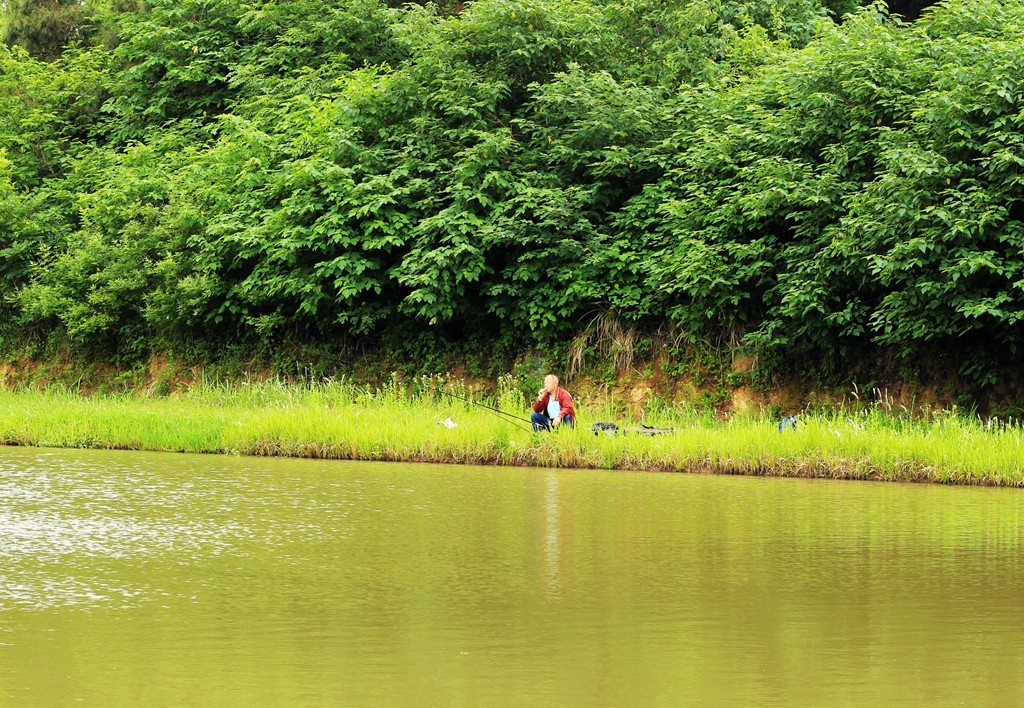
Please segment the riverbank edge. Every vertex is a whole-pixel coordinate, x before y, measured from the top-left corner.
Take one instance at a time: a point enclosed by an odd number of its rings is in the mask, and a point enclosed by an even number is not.
[[[854,481],[1018,488],[1024,488],[1024,476],[1004,477],[993,475],[951,474],[939,475],[934,467],[910,462],[894,467],[875,465],[869,459],[845,458],[837,460],[781,459],[774,464],[754,463],[740,459],[724,461],[708,458],[687,460],[682,463],[666,460],[632,460],[628,463],[607,465],[579,464],[526,454],[510,462],[498,455],[486,455],[467,450],[462,454],[439,455],[425,452],[409,454],[390,451],[377,454],[350,454],[334,445],[304,445],[270,442],[255,445],[248,449],[176,449],[113,443],[102,443],[83,445],[59,445],[48,442],[29,444],[5,437],[0,437],[0,447],[71,450],[100,450],[265,458],[311,459],[326,461],[348,461],[504,467],[512,469],[550,469],[588,471],[604,470],[621,472],[695,474],[795,479],[815,479],[839,481]]]
[[[631,471],[1024,487],[1024,429],[1018,419],[984,419],[952,409],[909,410],[885,400],[853,407],[807,409],[799,414],[799,425],[781,429],[777,410],[731,416],[687,403],[647,405],[647,424],[676,430],[668,436],[591,435],[590,424],[595,420],[637,421],[620,408],[582,405],[586,414],[577,430],[538,435],[530,432],[528,419],[510,425],[510,420],[528,415],[529,401],[515,377],[498,379],[496,393],[480,398],[466,379],[393,378],[380,388],[339,380],[299,384],[280,379],[234,383],[199,383],[166,393],[131,391],[118,394],[88,394],[66,387],[0,387],[0,444],[14,446],[122,450],[346,460]],[[502,417],[490,414],[473,399],[504,409]]]

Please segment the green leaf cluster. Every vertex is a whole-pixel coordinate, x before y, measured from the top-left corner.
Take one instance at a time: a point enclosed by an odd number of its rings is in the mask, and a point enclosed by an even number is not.
[[[768,65],[751,80],[695,97],[685,124],[666,142],[668,170],[618,215],[621,231],[643,224],[647,284],[665,294],[671,317],[693,331],[737,330],[763,356],[792,361],[821,360],[838,368],[868,350],[890,352],[907,362],[927,351],[950,355],[961,370],[982,383],[994,383],[999,362],[1006,364],[1021,346],[1021,232],[1019,72],[1024,55],[1016,39],[1023,17],[1020,3],[977,3],[943,7],[910,27],[875,9],[866,10],[838,27],[823,27],[813,43]]]

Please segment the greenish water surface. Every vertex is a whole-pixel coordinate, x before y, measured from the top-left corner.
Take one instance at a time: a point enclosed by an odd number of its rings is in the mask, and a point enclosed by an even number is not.
[[[277,705],[1024,705],[1024,493],[1019,490],[611,472],[465,467],[0,448],[0,706]]]

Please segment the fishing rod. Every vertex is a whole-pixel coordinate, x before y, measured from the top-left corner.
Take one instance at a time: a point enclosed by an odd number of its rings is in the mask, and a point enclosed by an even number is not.
[[[487,410],[499,416],[503,416],[506,420],[516,426],[529,432],[533,432],[532,425],[532,421],[528,421],[524,418],[510,414],[497,408],[476,402],[426,384],[422,384],[424,388],[431,390],[439,394],[444,395]],[[531,422],[530,428],[520,425],[520,422]]]

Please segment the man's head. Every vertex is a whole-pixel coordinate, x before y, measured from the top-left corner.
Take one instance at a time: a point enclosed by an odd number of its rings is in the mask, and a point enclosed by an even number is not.
[[[557,392],[559,385],[559,379],[554,375],[550,374],[545,377],[544,382],[544,389],[553,395]]]

